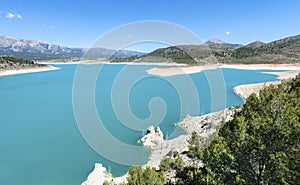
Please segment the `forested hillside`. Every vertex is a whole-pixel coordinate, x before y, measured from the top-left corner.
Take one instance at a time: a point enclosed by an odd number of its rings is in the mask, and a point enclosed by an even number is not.
[[[230,64],[233,63],[246,64],[271,63],[275,64],[282,63],[298,63],[300,56],[300,35],[296,35],[268,43],[264,43],[260,41],[256,41],[249,44],[245,46],[237,48],[231,46],[227,44],[213,44],[189,45],[185,45],[173,46],[165,48],[161,48],[142,56],[127,58],[116,58],[112,59],[112,62],[170,62],[192,64],[222,63]]]
[[[204,163],[204,168],[198,169],[199,183],[218,184],[300,184],[300,178],[300,96],[300,74],[294,80],[274,86],[272,85],[263,89],[258,97],[254,94],[250,95],[241,111],[237,112],[234,116],[233,120],[224,124],[207,148],[200,152],[198,156]]]
[[[5,56],[0,56],[0,71],[1,69],[5,70],[16,69],[20,69],[36,67],[47,66],[43,64],[38,64],[31,60],[26,60],[13,57]]]

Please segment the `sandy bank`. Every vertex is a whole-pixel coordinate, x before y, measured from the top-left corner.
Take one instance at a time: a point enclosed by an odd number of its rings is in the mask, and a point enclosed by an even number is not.
[[[184,66],[177,66],[167,67],[163,66],[165,67],[156,67],[151,69],[147,71],[148,74],[160,76],[170,76],[184,74],[189,74],[201,72],[203,70],[201,66],[188,66],[182,67]]]
[[[120,65],[146,65],[157,66],[182,67],[187,66],[186,64],[170,63],[158,63],[134,62],[119,62],[121,63],[115,62],[110,62],[110,61],[106,59],[101,59],[103,60],[88,60],[70,61],[65,62],[49,60],[50,61],[41,61],[37,63],[42,64],[55,64],[59,65],[78,64],[88,65],[93,64],[103,64]]]
[[[234,87],[234,92],[238,95],[245,101],[246,101],[247,97],[249,97],[250,94],[255,93],[257,95],[259,95],[259,91],[263,88],[270,85],[271,84],[278,84],[281,82],[279,81],[275,81],[273,82],[266,82],[262,83],[250,84],[241,85]]]
[[[248,96],[252,93],[259,95],[259,91],[263,88],[272,84],[275,85],[280,83],[280,80],[285,80],[293,78],[298,74],[300,73],[300,64],[295,65],[295,66],[287,64],[281,64],[283,65],[270,66],[270,69],[275,70],[288,70],[290,71],[282,72],[265,72],[263,73],[277,75],[277,77],[278,81],[268,82],[259,83],[251,84],[240,85],[233,88],[234,92],[238,95],[245,101]],[[258,68],[263,66],[257,66],[253,69],[261,69],[263,68]]]
[[[160,76],[170,76],[184,74],[191,74],[200,72],[204,70],[214,69],[219,68],[231,68],[235,69],[254,70],[291,70],[295,71],[299,70],[300,72],[300,63],[296,63],[298,64],[253,64],[249,65],[239,64],[224,64],[220,65],[216,64],[207,65],[187,66],[168,66],[156,67],[151,69],[147,71],[148,74]]]
[[[263,72],[266,74],[270,74],[277,75],[277,79],[280,80],[284,80],[293,78],[298,74],[300,73],[300,69],[299,71],[296,67],[296,69],[284,72]]]
[[[220,65],[220,68],[232,68],[237,69],[254,70],[300,70],[300,63],[294,63],[292,64],[224,64]]]
[[[30,73],[41,72],[55,70],[59,70],[60,68],[52,66],[47,66],[43,67],[38,67],[25,69],[11,70],[0,70],[0,76],[4,76],[20,74]]]

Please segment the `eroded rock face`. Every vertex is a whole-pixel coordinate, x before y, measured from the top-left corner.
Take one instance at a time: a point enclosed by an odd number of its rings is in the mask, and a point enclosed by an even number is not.
[[[89,175],[86,181],[81,184],[84,185],[101,185],[106,181],[110,182],[112,180],[112,176],[106,172],[106,168],[101,165],[103,164],[97,163],[96,162],[94,170]]]
[[[159,127],[157,127],[156,132],[154,126],[150,126],[147,131],[147,134],[140,140],[143,145],[146,146],[152,147],[162,143],[163,141],[163,134]]]
[[[127,183],[127,174],[123,175],[125,176],[117,177],[113,178],[111,174],[109,174],[104,166],[100,163],[96,163],[95,166],[94,170],[91,172],[87,178],[87,180],[80,185],[103,185],[103,184],[105,181],[118,184],[123,183]]]

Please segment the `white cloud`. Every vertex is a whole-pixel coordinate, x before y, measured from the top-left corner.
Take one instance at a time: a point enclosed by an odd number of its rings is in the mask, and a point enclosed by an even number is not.
[[[230,35],[232,33],[228,31],[229,32],[224,33],[227,35]]]
[[[6,17],[10,19],[15,17],[15,15],[11,13],[7,13]]]
[[[22,16],[20,14],[8,12],[7,11],[6,16],[9,20],[10,19],[19,18],[17,19],[22,19]]]
[[[20,19],[22,19],[22,16],[20,14],[16,14],[16,17]]]

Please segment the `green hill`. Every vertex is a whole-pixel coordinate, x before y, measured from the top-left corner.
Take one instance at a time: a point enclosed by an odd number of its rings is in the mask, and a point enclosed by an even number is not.
[[[0,56],[0,70],[9,70],[22,69],[29,68],[38,67],[47,66],[43,64],[38,64],[34,62],[35,61],[21,59],[13,57],[5,56]]]
[[[137,57],[121,58],[117,58],[110,60],[113,62],[134,62],[165,63],[169,63],[171,62],[176,63],[180,63],[191,64],[191,65],[200,63],[205,64],[211,62],[215,62],[212,56],[225,56],[224,59],[231,54],[234,50],[234,48],[228,45],[218,44],[212,44],[208,45],[185,45],[173,46],[165,48],[160,48],[154,51],[142,56]]]
[[[192,64],[221,63],[235,63],[246,64],[269,63],[298,63],[300,60],[300,35],[289,37],[272,42],[266,44],[260,41],[254,42],[242,47],[236,48],[226,44],[215,44],[189,45],[185,45],[173,46],[165,48],[161,48],[154,51],[145,55],[137,57],[124,58],[120,59],[118,58],[110,60],[113,62],[149,62],[153,63],[158,62],[170,62]]]
[[[231,61],[228,62],[239,63],[290,63],[299,62],[300,54],[300,35],[290,37],[279,40],[269,43],[265,44],[261,43],[257,44],[256,42],[256,47],[253,47],[253,43],[243,47],[237,49],[233,52]]]

